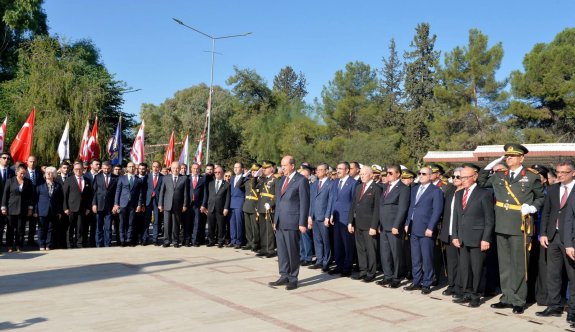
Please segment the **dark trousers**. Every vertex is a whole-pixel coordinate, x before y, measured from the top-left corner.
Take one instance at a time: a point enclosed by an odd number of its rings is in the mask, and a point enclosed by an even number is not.
[[[300,263],[299,257],[300,235],[299,230],[288,230],[278,229],[275,234],[277,245],[279,274],[282,279],[288,279],[289,282],[297,282],[298,278]]]
[[[523,236],[517,236],[497,234],[497,241],[500,279],[502,295],[499,301],[516,306],[525,306],[527,295],[527,284],[525,278],[525,255],[527,248],[524,242]]]
[[[117,213],[112,215],[112,219],[113,233],[112,238],[113,236],[113,240],[115,240],[117,246],[120,242],[120,234],[119,229],[120,231],[119,222],[119,213]]]
[[[34,239],[37,232],[37,227],[38,219],[37,217],[29,216],[28,218],[27,216],[28,222],[28,231],[27,244],[33,246],[31,245],[36,245],[35,239]]]
[[[0,215],[0,245],[4,244],[3,243],[3,241],[5,229],[7,226],[7,217],[3,215]]]
[[[38,241],[40,248],[52,248],[52,236],[54,233],[54,227],[57,217],[51,213],[47,216],[40,216],[38,226]]]
[[[356,227],[355,234],[355,240],[358,258],[358,263],[360,272],[360,276],[374,277],[376,273],[376,269],[377,261],[376,252],[377,244],[376,237],[369,235],[369,230],[361,230]]]
[[[329,235],[329,229],[325,225],[323,220],[317,220],[313,222],[313,235],[314,245],[316,257],[316,265],[324,267],[327,267],[331,258],[331,249]]]
[[[460,249],[460,261],[459,261],[461,277],[461,284],[465,286],[464,294],[472,299],[480,299],[480,287],[483,277],[483,265],[485,258],[485,252],[481,252],[480,247],[470,247],[463,245]]]
[[[300,233],[300,246],[299,250],[300,256],[300,261],[312,262],[313,250],[313,239],[312,230],[307,229],[305,233]]]
[[[335,258],[336,268],[341,270],[346,273],[351,272],[352,268],[355,250],[355,242],[354,235],[349,233],[347,225],[336,221],[334,223],[334,252]]]
[[[241,208],[234,208],[230,210],[231,214],[230,215],[230,232],[231,244],[234,245],[240,246],[244,240],[244,225],[243,212]]]
[[[111,211],[99,211],[96,215],[96,247],[111,247],[111,241],[112,235],[111,230],[112,216]]]
[[[400,272],[402,257],[402,245],[403,231],[400,230],[398,235],[395,235],[390,232],[385,230],[379,234],[380,252],[380,256],[382,268],[384,275],[384,279],[396,281],[396,282],[401,280],[400,276]]]
[[[412,234],[410,238],[411,242],[412,271],[413,281],[414,285],[421,285],[425,287],[430,287],[433,281],[434,271],[433,257],[434,249],[434,239],[426,236],[417,236]]]
[[[96,241],[97,225],[96,216],[97,215],[92,212],[91,212],[86,216],[85,220],[87,229],[89,235],[88,240],[89,238],[88,243],[90,247],[95,247],[96,245]]]
[[[158,236],[160,228],[159,227],[160,220],[159,219],[159,212],[157,203],[155,198],[152,198],[150,204],[146,208],[145,214],[146,214],[144,221],[144,231],[142,235],[142,242],[144,243],[148,241],[150,237],[149,234],[149,225],[152,224],[152,241],[154,244],[158,244]]]
[[[171,243],[176,244],[180,244],[180,237],[181,219],[182,215],[181,211],[164,211],[164,244],[170,245]]]
[[[266,254],[275,254],[275,237],[273,228],[272,223],[273,218],[273,214],[270,212],[266,218],[266,213],[260,213],[258,218],[258,222],[260,234],[261,248],[260,252]]]
[[[67,215],[61,215],[60,218],[56,218],[54,224],[52,235],[52,243],[51,248],[58,249],[65,249],[67,246],[67,239],[66,235],[69,222],[69,219]]]
[[[260,246],[260,235],[257,221],[257,217],[255,213],[250,213],[244,212],[245,230],[247,245],[249,247],[253,250],[259,250]]]
[[[214,210],[213,212],[208,212],[208,240],[209,244],[215,244],[216,242],[219,244],[224,244],[226,237],[226,218],[223,214],[223,211],[218,211]]]
[[[450,242],[448,243],[444,243],[445,252],[446,256],[446,264],[448,284],[447,288],[459,295],[463,290],[461,286],[461,277],[459,271],[460,249],[456,247],[451,243],[452,238],[450,235],[448,238]]]
[[[80,211],[78,212],[70,212],[69,217],[68,231],[67,236],[68,242],[67,244],[68,248],[80,248],[87,247],[89,243],[88,238],[88,228],[85,221],[86,215]]]
[[[184,244],[190,245],[194,243],[193,238],[194,229],[196,221],[199,217],[199,207],[191,206],[186,212],[183,223],[184,225]]]
[[[135,234],[134,230],[136,213],[135,212],[135,208],[128,206],[120,209],[120,242],[123,244],[133,244],[135,240]]]
[[[203,244],[205,240],[206,235],[205,233],[207,216],[200,212],[200,208],[193,205],[191,208],[192,212],[192,223],[193,221],[192,228],[193,226],[192,235],[192,242],[195,244]]]
[[[546,306],[548,303],[547,278],[547,249],[539,245],[539,253],[537,263],[537,267],[538,271],[537,276],[535,288],[535,299],[538,305]],[[532,261],[531,263],[532,267],[534,265]]]
[[[25,228],[27,217],[23,215],[9,215],[8,218],[6,235],[7,239],[7,247],[12,248],[15,246],[22,249],[24,242]]]
[[[546,272],[547,280],[547,294],[548,296],[547,305],[556,308],[563,308],[562,303],[562,291],[563,279],[562,281],[563,271],[565,270],[570,284],[569,291],[569,306],[568,310],[569,314],[575,314],[575,262],[566,256],[564,245],[559,238],[559,234],[557,232],[552,239],[550,239],[547,251],[547,268]]]
[[[404,232],[402,240],[402,252],[403,250],[402,261],[400,267],[400,278],[404,277],[408,279],[412,279],[412,270],[411,249],[410,236]]]

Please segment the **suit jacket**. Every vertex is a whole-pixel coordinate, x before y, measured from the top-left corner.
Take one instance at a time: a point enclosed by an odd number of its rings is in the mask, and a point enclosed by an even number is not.
[[[155,188],[154,185],[154,176],[153,172],[151,172],[146,175],[145,182],[146,186],[145,205],[148,206],[152,203],[152,198],[156,199],[156,202],[158,202],[160,190],[163,180],[164,175],[158,172],[157,177],[157,182]]]
[[[199,175],[197,175],[197,181],[195,189],[193,183],[193,175],[188,175],[188,181],[189,195],[188,200],[191,206],[195,208],[199,208],[203,204],[206,188],[206,177]]]
[[[476,186],[467,199],[466,209],[463,209],[462,200],[465,190],[461,190],[455,194],[453,224],[453,239],[459,239],[462,244],[469,247],[480,247],[481,241],[492,242],[492,238],[495,222],[494,207],[492,194],[488,191]]]
[[[34,171],[35,179],[35,184],[37,184],[41,181],[43,180],[43,176],[41,171],[39,169],[35,169]],[[25,179],[26,178],[31,180],[31,177],[29,169],[26,169],[25,175]]]
[[[176,183],[174,185],[173,176],[168,174],[163,180],[162,185],[160,189],[160,193],[159,197],[158,206],[162,206],[164,210],[168,211],[181,212],[184,206],[187,207],[189,206],[188,195],[189,197],[188,189],[188,177],[184,176],[178,175]]]
[[[565,241],[564,227],[566,219],[566,210],[568,210],[568,206],[575,204],[575,198],[574,189],[570,192],[566,203],[562,209],[560,206],[560,191],[561,183],[556,183],[548,187],[548,188],[543,207],[541,218],[540,235],[543,236],[547,236],[551,240],[555,235],[558,230],[559,234],[559,238],[562,243]],[[556,227],[557,221],[559,221],[559,231]]]
[[[63,187],[61,188],[63,188],[65,181],[62,177],[61,175],[57,175],[55,179],[53,180],[58,183]],[[66,175],[66,180],[69,176],[71,175]]]
[[[0,176],[0,202],[2,197],[3,194],[5,185],[10,178],[16,175],[13,169],[6,167],[6,177],[5,179],[1,177],[1,173]]]
[[[347,225],[349,217],[349,212],[351,208],[353,197],[357,182],[352,177],[348,177],[341,190],[339,188],[341,179],[337,179],[332,186],[332,210],[330,215],[334,217],[334,222],[339,222],[343,224]]]
[[[393,227],[399,230],[403,228],[409,207],[410,203],[410,188],[404,184],[399,180],[396,185],[391,188],[386,197],[385,194],[390,183],[382,186],[382,193],[379,202],[379,223],[383,231],[391,231]]]
[[[372,180],[371,184],[364,189],[363,184],[356,189],[353,198],[352,206],[348,218],[348,224],[352,225],[360,230],[369,230],[370,228],[377,229],[379,221],[379,203],[381,195],[381,187]],[[364,192],[362,196],[362,188]]]
[[[39,217],[44,217],[52,215],[62,214],[63,198],[63,193],[62,186],[54,180],[52,194],[50,195],[48,186],[46,181],[44,180],[36,185],[35,195],[36,197],[35,213],[37,213]]]
[[[16,177],[12,177],[7,182],[4,188],[4,191],[2,199],[2,208],[6,208],[8,215],[25,215],[28,213],[28,209],[34,207],[34,191],[32,183],[30,179],[24,178],[22,189],[20,192],[18,181]]]
[[[334,185],[334,181],[333,181],[328,178],[324,182],[320,190],[318,188],[319,179],[315,182],[310,184],[310,206],[308,216],[312,218],[312,220],[317,221],[321,221],[323,222],[325,218],[330,218],[331,214],[332,196],[332,186]]]
[[[222,179],[219,189],[216,194],[216,188],[215,188],[217,180],[215,179],[209,183],[204,197],[204,202],[203,206],[207,207],[209,213],[213,213],[217,212],[222,214],[224,209],[230,209],[230,184]]]
[[[446,243],[450,243],[449,235],[449,231],[451,219],[451,205],[456,193],[455,190],[449,190],[445,192],[443,215],[442,220],[442,226],[439,235],[440,240]],[[452,235],[453,238],[453,232]]]
[[[247,180],[247,177],[241,176],[238,180],[236,185],[234,187],[234,183],[237,176],[232,176],[230,182],[231,194],[230,209],[242,209],[245,199],[245,188],[244,184]]]
[[[103,172],[100,172],[95,175],[89,170],[84,174],[84,177],[90,181],[90,183],[92,186],[93,188],[95,176]]]
[[[296,171],[292,178],[288,183],[282,195],[282,188],[284,183],[288,178],[284,175],[277,184],[275,188],[276,205],[275,206],[274,222],[276,229],[287,230],[298,230],[300,226],[307,227],[307,219],[309,211],[310,198],[309,183],[305,177]]]
[[[429,182],[425,191],[421,195],[416,204],[416,199],[417,193],[421,184],[412,187],[411,192],[410,208],[409,208],[406,221],[406,225],[411,227],[411,234],[421,237],[425,236],[425,231],[430,228],[435,234],[437,224],[442,216],[444,199],[442,190]]]
[[[114,205],[117,186],[118,180],[118,176],[111,173],[109,175],[108,186],[106,187],[105,175],[102,173],[100,173],[95,176],[93,183],[93,189],[94,193],[93,197],[92,204],[97,206],[97,212],[111,212]]]
[[[118,180],[116,190],[114,203],[122,208],[128,207],[135,208],[144,204],[145,195],[144,180],[136,176],[133,176],[133,183],[131,188],[129,182],[128,175],[122,175]]]
[[[66,180],[63,187],[64,197],[63,210],[69,210],[76,213],[79,212],[85,212],[85,210],[89,210],[91,207],[93,190],[88,180],[82,175],[82,190],[80,190],[77,180],[76,175],[70,175]]]

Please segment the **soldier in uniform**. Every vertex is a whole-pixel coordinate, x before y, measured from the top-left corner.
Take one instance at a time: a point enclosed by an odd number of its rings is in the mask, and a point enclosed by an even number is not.
[[[245,193],[245,200],[243,205],[243,209],[245,224],[246,238],[247,244],[241,249],[257,252],[260,248],[260,235],[257,220],[257,211],[256,211],[259,198],[258,191],[257,193],[258,178],[261,172],[261,165],[257,163],[252,163],[250,170],[250,174],[247,181],[244,183]]]
[[[260,250],[257,256],[270,258],[275,256],[275,236],[273,226],[273,216],[275,205],[275,187],[278,181],[274,174],[275,163],[267,160],[262,162],[263,176],[257,184],[257,191],[259,195],[259,199],[257,204],[258,222],[260,237]]]
[[[478,183],[484,187],[493,187],[495,199],[495,213],[496,221],[495,230],[497,242],[500,277],[502,295],[499,302],[491,305],[492,308],[500,309],[505,308],[513,308],[513,313],[522,315],[526,303],[527,293],[527,274],[529,250],[529,244],[533,223],[532,215],[540,210],[544,201],[544,193],[540,178],[536,171],[522,166],[524,155],[528,153],[528,149],[519,144],[511,143],[504,146],[505,155],[489,164],[480,174]],[[501,162],[505,158],[508,169],[504,171],[497,171],[489,178],[490,171],[493,166]]]

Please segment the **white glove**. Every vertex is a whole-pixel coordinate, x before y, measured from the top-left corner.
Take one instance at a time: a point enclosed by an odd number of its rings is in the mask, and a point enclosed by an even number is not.
[[[499,158],[494,160],[490,163],[483,169],[487,170],[490,170],[496,165],[501,163],[505,157],[505,155],[504,155]]]
[[[265,203],[264,206],[267,212],[267,210],[270,210],[270,204],[269,203]]]
[[[524,215],[533,214],[537,212],[537,211],[536,207],[527,204],[523,204],[521,207],[521,214]]]
[[[263,172],[263,168],[261,168],[256,172],[255,177],[259,177],[262,176]]]

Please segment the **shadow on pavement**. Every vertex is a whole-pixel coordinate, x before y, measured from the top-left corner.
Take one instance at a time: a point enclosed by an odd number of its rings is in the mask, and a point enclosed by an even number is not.
[[[17,260],[32,259],[46,255],[43,253],[35,253],[25,252],[21,252],[19,253],[5,253],[1,255],[0,256],[0,260],[4,259],[5,260]]]
[[[9,330],[23,328],[36,324],[41,323],[47,321],[47,319],[43,317],[37,317],[33,318],[27,319],[25,321],[18,323],[14,323],[9,321],[1,322],[0,323],[0,330]]]

